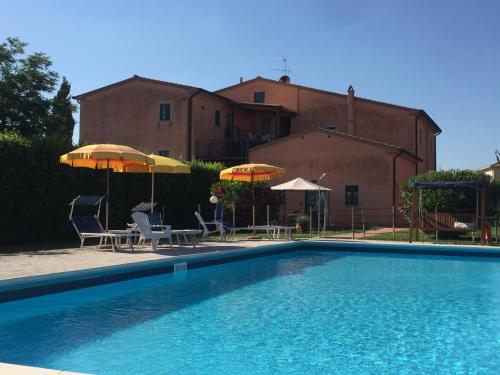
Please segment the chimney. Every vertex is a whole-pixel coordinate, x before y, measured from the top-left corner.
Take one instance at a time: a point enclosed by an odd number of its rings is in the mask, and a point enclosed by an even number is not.
[[[279,78],[279,82],[285,83],[289,84],[290,82],[290,77],[288,75],[284,75]]]
[[[351,135],[354,135],[354,126],[355,128],[354,119],[354,93],[355,93],[354,89],[352,85],[349,85],[347,97],[347,133]]]
[[[240,83],[243,83],[243,78],[244,77],[240,76]]]

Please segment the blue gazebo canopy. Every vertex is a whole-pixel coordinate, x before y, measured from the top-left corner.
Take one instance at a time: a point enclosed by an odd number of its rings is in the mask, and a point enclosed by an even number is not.
[[[422,181],[415,181],[412,183],[412,187],[418,189],[456,189],[467,188],[478,189],[486,187],[487,184],[485,182],[477,180],[469,180],[467,181],[436,181],[432,182]]]

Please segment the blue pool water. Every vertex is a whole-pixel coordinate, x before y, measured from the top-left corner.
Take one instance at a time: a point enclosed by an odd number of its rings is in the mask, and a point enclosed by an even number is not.
[[[500,374],[500,261],[495,259],[414,255],[376,255],[353,253],[303,251],[259,258],[192,270],[182,277],[169,274],[83,289],[13,302],[0,304],[0,361],[98,374],[380,374],[394,373],[417,374]]]

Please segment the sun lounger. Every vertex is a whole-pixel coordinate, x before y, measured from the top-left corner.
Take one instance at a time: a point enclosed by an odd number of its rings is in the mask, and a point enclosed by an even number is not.
[[[223,225],[225,230],[229,231],[229,236],[234,237],[236,233],[240,231],[255,232],[265,232],[269,240],[280,239],[281,230],[284,234],[284,239],[290,240],[293,239],[292,230],[296,228],[290,226],[272,225],[249,226],[245,227],[235,227]]]
[[[102,246],[104,242],[110,241],[113,251],[120,247],[122,239],[125,239],[128,245],[133,249],[132,237],[135,235],[130,232],[125,230],[111,230],[105,231],[98,219],[100,210],[101,202],[104,196],[77,196],[70,204],[71,209],[70,210],[69,218],[81,241],[80,249],[83,249],[84,243],[87,238],[94,238],[99,239],[99,246]],[[94,215],[74,215],[75,207],[83,207],[97,208],[97,213]]]
[[[261,225],[263,226],[254,226],[240,227],[236,227],[225,225],[223,225],[224,229],[228,231],[229,232],[229,236],[234,238],[235,234],[238,232],[244,231],[257,232],[265,232],[269,240],[271,240],[274,238],[273,235],[274,230],[273,226]]]
[[[221,241],[225,241],[226,237],[225,236],[225,232],[222,221],[216,221],[208,222],[204,221],[199,212],[195,211],[195,215],[203,229],[202,236],[203,239],[207,239],[210,233],[219,233]],[[214,228],[213,230],[209,230],[207,226],[213,226]]]
[[[120,248],[123,239],[125,239],[127,244],[131,247],[132,251],[134,250],[132,240],[133,234],[129,232],[116,230],[112,231],[104,231],[100,223],[95,216],[72,216],[70,219],[81,241],[80,249],[83,249],[85,240],[89,238],[99,238],[99,246],[103,246],[103,241],[106,242],[109,238],[113,251]]]
[[[190,241],[194,249],[195,248],[198,242],[197,237],[197,235],[201,235],[203,232],[202,230],[190,229],[182,229],[180,230],[172,230],[171,232],[173,236],[176,236],[177,242],[180,248],[182,245],[182,243],[180,239],[182,235],[182,237],[187,245]]]

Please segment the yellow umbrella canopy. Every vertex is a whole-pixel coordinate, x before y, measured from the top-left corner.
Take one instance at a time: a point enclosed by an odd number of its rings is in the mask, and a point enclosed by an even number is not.
[[[234,166],[221,171],[220,174],[220,179],[222,180],[239,181],[252,183],[252,225],[255,226],[255,209],[254,182],[267,181],[280,178],[284,176],[286,172],[285,169],[267,164],[262,164],[251,163]]]
[[[112,144],[94,144],[78,148],[60,157],[60,163],[66,164],[75,167],[80,167],[96,169],[107,169],[106,207],[106,220],[105,225],[107,231],[109,227],[109,170],[129,165],[141,165],[152,164],[153,160],[145,154],[128,146]]]
[[[153,154],[147,155],[151,159],[151,163],[139,165],[135,164],[127,164],[119,166],[112,169],[116,172],[127,173],[181,173],[188,174],[191,172],[189,166],[179,161],[174,159]]]
[[[267,181],[279,178],[284,176],[286,172],[285,169],[267,164],[262,164],[251,163],[247,164],[244,164],[228,168],[220,172],[220,179],[225,180],[249,182]]]
[[[128,146],[111,144],[95,144],[81,147],[61,156],[60,158],[60,162],[75,167],[82,167],[95,169],[118,168],[124,165],[137,164],[142,165],[155,163],[148,156],[141,152]]]
[[[154,193],[154,177],[155,173],[182,174],[187,174],[191,173],[190,167],[177,160],[153,154],[147,156],[154,162],[151,164],[144,165],[130,164],[126,164],[112,169],[116,172],[123,173],[151,173],[152,177],[151,190],[151,212],[153,211]]]

